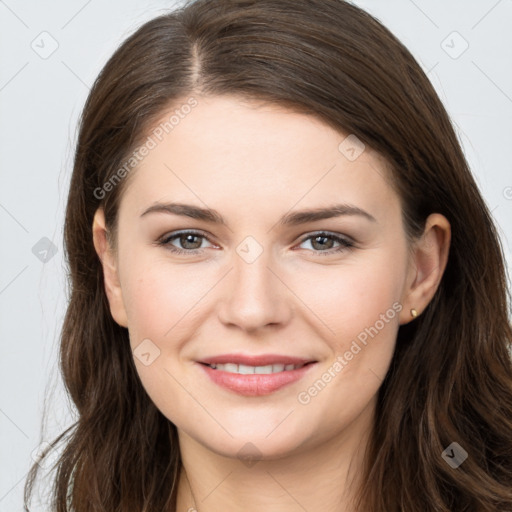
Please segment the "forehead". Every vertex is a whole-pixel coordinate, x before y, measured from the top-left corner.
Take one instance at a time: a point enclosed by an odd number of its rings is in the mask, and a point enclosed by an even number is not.
[[[186,200],[196,203],[212,201],[220,205],[244,205],[248,208],[279,206],[289,208],[299,201],[301,207],[316,206],[320,203],[362,202],[376,211],[398,200],[389,183],[389,171],[383,158],[370,148],[359,145],[354,136],[334,129],[315,116],[295,112],[278,105],[245,100],[232,96],[210,97],[196,96],[197,104],[185,114],[174,115],[174,123],[168,123],[178,107],[163,112],[146,135],[152,146],[133,172],[122,202],[128,203],[139,211],[150,203],[164,198]]]

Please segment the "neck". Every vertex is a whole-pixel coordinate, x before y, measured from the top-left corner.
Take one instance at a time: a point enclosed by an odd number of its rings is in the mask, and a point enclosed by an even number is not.
[[[335,437],[316,444],[310,449],[301,451],[300,447],[293,453],[274,459],[244,460],[240,458],[224,456],[214,452],[178,429],[183,465],[179,480],[176,512],[211,512],[221,510],[252,512],[277,509],[281,512],[296,512],[300,510],[321,510],[325,512],[355,512],[352,503],[354,492],[361,483],[363,459],[370,433],[374,408],[373,403],[345,429]]]

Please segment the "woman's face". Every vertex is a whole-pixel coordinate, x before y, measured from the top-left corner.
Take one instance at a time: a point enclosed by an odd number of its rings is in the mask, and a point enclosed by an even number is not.
[[[410,319],[406,290],[412,275],[399,198],[388,182],[389,172],[377,154],[347,134],[342,135],[319,120],[275,106],[246,103],[233,96],[198,98],[198,103],[161,141],[156,138],[135,171],[120,203],[117,260],[118,300],[109,295],[113,317],[128,328],[135,364],[143,386],[160,411],[184,433],[212,451],[229,457],[239,457],[248,446],[263,457],[276,458],[344,437],[357,418],[369,418],[393,354],[398,327]],[[333,209],[331,213],[314,216],[313,212]],[[206,361],[228,366],[208,367]],[[167,112],[157,124],[170,120]]]

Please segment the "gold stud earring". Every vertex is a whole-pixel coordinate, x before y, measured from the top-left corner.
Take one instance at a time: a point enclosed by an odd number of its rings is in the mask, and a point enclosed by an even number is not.
[[[417,310],[413,308],[413,309],[410,310],[410,313],[413,318],[415,318],[419,315],[418,314]]]

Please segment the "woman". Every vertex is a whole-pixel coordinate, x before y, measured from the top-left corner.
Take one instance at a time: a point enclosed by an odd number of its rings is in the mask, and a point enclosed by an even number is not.
[[[504,511],[512,508],[512,365],[509,352],[512,339],[502,250],[490,213],[477,188],[445,110],[425,74],[404,46],[372,16],[341,0],[199,0],[143,25],[115,52],[94,84],[83,112],[66,215],[65,240],[71,275],[71,294],[61,339],[61,364],[65,383],[78,410],[78,421],[54,442],[65,441],[55,480],[54,509],[60,511],[300,510],[349,511]],[[28,500],[36,468],[25,486]]]

